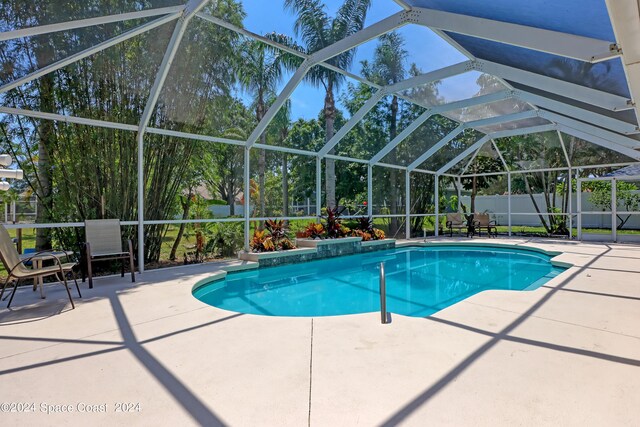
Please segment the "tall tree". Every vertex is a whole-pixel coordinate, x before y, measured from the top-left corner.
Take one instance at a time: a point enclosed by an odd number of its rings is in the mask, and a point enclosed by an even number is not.
[[[380,37],[379,42],[375,50],[373,62],[370,68],[363,67],[364,76],[381,85],[392,85],[405,79],[407,72],[405,66],[408,53],[404,48],[404,39],[398,32],[390,32]],[[397,169],[393,168],[389,171],[390,183],[390,214],[395,216],[398,212],[398,190],[399,186]],[[394,93],[391,98],[389,109],[389,140],[393,140],[397,135],[397,128],[399,108],[398,96]],[[395,235],[398,228],[398,218],[394,216],[391,217],[389,234]],[[396,150],[391,150],[389,162],[396,165]]]
[[[294,31],[301,39],[304,44],[305,53],[311,54],[324,48],[355,33],[363,28],[367,13],[371,4],[371,0],[345,0],[338,10],[335,17],[331,18],[326,11],[326,6],[321,0],[285,0],[285,7],[297,15],[294,26]],[[344,80],[343,75],[322,67],[314,67],[307,73],[306,80],[317,87],[322,87],[325,91],[323,111],[325,122],[325,141],[328,142],[334,135],[334,128],[336,113],[335,96],[334,92]],[[335,160],[325,158],[326,172],[325,186],[327,207],[336,207],[336,195]],[[350,69],[356,49],[351,49],[325,61],[344,70]],[[334,149],[329,153],[334,155]]]
[[[288,137],[291,126],[291,101],[288,99],[275,116],[270,128],[272,133],[271,137],[278,146],[288,146]],[[282,188],[283,199],[282,197],[283,208],[282,212],[284,217],[289,216],[289,163],[288,165],[289,155],[286,151],[281,153],[282,159],[281,166]]]
[[[255,116],[258,123],[263,119],[268,107],[267,100],[273,97],[277,86],[282,76],[283,65],[279,55],[274,54],[274,50],[269,48],[263,42],[252,40],[244,43],[241,52],[242,59],[238,68],[238,75],[240,83],[246,88],[254,99]],[[266,151],[261,149],[258,161],[258,176],[260,216],[266,216],[265,199]],[[266,131],[260,135],[260,144],[266,144]]]

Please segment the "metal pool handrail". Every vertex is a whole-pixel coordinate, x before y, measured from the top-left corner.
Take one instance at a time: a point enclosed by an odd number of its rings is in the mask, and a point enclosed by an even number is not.
[[[389,324],[386,307],[386,279],[384,267],[384,262],[380,262],[380,278],[379,282],[380,292],[380,300],[381,324]]]

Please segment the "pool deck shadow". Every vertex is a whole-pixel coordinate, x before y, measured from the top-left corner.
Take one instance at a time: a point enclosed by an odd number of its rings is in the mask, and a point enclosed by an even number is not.
[[[317,318],[286,318],[237,314],[208,306],[191,297],[191,285],[222,267],[214,264],[143,273],[135,285],[119,277],[97,278],[95,288],[89,291],[84,283],[75,311],[70,309],[64,288],[47,284],[45,301],[26,288],[19,290],[11,310],[0,308],[0,399],[6,401],[64,404],[109,404],[107,413],[4,413],[7,424],[20,425],[32,424],[235,425],[321,426],[382,425],[635,425],[640,405],[640,330],[640,280],[631,265],[640,263],[640,246],[569,243],[503,240],[563,252],[559,259],[576,265],[532,292],[486,291],[423,319],[394,315],[392,324],[381,325],[379,313]],[[114,413],[115,402],[140,402],[142,410],[129,413]]]

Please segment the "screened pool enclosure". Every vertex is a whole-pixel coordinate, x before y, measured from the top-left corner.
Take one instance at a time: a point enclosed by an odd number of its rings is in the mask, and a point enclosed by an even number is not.
[[[137,236],[138,258],[144,260],[148,235],[163,234],[166,226],[184,223],[237,223],[248,249],[254,223],[271,217],[316,222],[326,206],[349,205],[347,217],[367,215],[388,222],[391,237],[408,238],[440,233],[444,213],[458,210],[490,212],[508,236],[527,226],[544,226],[548,233],[577,237],[589,234],[581,228],[608,229],[612,240],[620,238],[616,228],[640,228],[637,187],[623,187],[631,203],[623,205],[615,176],[601,177],[640,161],[640,134],[636,101],[640,95],[640,29],[637,1],[627,0],[501,0],[487,3],[469,0],[374,0],[377,11],[389,9],[386,17],[368,19],[361,29],[344,31],[324,46],[311,46],[303,31],[295,32],[293,25],[270,32],[259,30],[233,15],[233,1],[195,0],[88,2],[86,6],[37,7],[24,0],[3,2],[0,108],[4,130],[3,141],[22,162],[47,131],[56,135],[55,154],[73,157],[64,142],[76,138],[78,150],[93,140],[116,140],[121,154],[103,151],[77,168],[62,171],[51,197],[83,191],[82,181],[96,172],[93,166],[113,156],[121,176],[127,167],[126,149],[135,152],[129,162],[137,174],[118,178],[124,188],[104,188],[95,213],[67,209],[62,222],[11,224],[7,228],[81,228],[83,219],[118,214]],[[162,183],[171,172],[186,174],[180,157],[192,154],[185,142],[206,146],[227,167],[210,180],[216,198],[226,202],[195,219],[159,209],[186,190],[187,184]],[[384,79],[370,70],[376,59],[356,56],[356,47],[372,53],[392,33],[404,35],[406,64],[419,59],[423,62],[399,79]],[[295,110],[305,99],[305,85],[322,88],[318,112],[326,105],[327,83],[340,85],[340,92],[331,93],[342,111],[333,115],[329,131],[326,112],[282,125],[283,112]],[[257,93],[255,82],[240,89],[249,71],[267,76],[274,62],[286,64],[262,111],[249,96]],[[609,183],[610,204],[590,200],[584,189],[594,180]],[[249,42],[264,56],[237,54],[233,68],[224,59]],[[105,195],[129,189],[132,197],[105,209]],[[349,2],[355,10],[361,2],[340,1],[328,7],[330,15]],[[163,155],[176,160],[168,170],[159,167]],[[625,176],[626,184],[640,182],[640,176]],[[252,1],[244,1],[247,15],[251,15]],[[448,49],[446,60],[435,45]],[[360,70],[354,59],[367,60]],[[264,179],[265,166],[275,171]],[[278,195],[266,201],[266,190]],[[36,160],[31,175],[37,181]],[[232,103],[226,91],[237,94]]]

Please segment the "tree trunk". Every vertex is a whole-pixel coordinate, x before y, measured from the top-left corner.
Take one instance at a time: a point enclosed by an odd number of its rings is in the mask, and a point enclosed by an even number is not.
[[[266,161],[266,151],[262,149],[259,150],[258,167],[258,195],[260,211],[259,210],[258,216],[266,216],[265,209],[265,183]],[[257,123],[259,124],[263,118],[266,112],[266,107],[263,98],[263,94],[259,92],[256,107],[256,115]],[[266,145],[266,129],[260,136],[260,143]]]
[[[233,187],[231,184],[230,188],[231,187],[227,193],[227,197],[226,201],[230,207],[230,216],[234,216],[235,214],[235,195],[233,191]]]
[[[398,188],[399,186],[397,169],[391,167],[390,172],[390,189],[389,193],[390,197],[390,214],[395,216],[398,212]],[[393,96],[391,104],[390,131],[390,141],[395,139],[397,132],[397,124],[398,102],[397,96]],[[395,236],[398,230],[398,217],[391,217],[389,233],[391,236]],[[392,150],[390,154],[390,164],[396,164],[396,150]]]
[[[283,216],[288,217],[289,215],[289,203],[288,168],[288,157],[287,153],[283,153],[282,165],[283,193]]]
[[[54,122],[50,120],[41,120],[38,129],[38,157],[37,170],[38,174],[37,199],[37,208],[36,223],[51,223],[51,214],[53,210],[52,189],[52,180],[53,172],[49,153],[55,144],[56,135]],[[40,78],[40,86],[39,97],[40,111],[55,111],[54,88],[54,79],[53,74],[48,74]],[[51,231],[43,228],[38,228],[36,232],[36,251],[51,249]],[[50,48],[45,44],[36,49],[38,68],[50,63],[49,59],[51,55]]]
[[[472,189],[471,198],[470,213],[471,215],[475,214],[476,210],[475,209],[475,205],[477,190],[477,177],[473,175],[472,180]]]
[[[176,253],[182,239],[186,225],[183,221],[181,224],[177,235],[171,250],[169,258],[173,262],[176,258]],[[191,202],[192,194],[190,190],[186,199],[187,200],[182,202],[183,211],[182,220],[186,220],[188,219]]]
[[[552,233],[551,232],[550,228],[541,212],[533,194],[526,174],[524,174],[524,179],[525,185],[527,192],[528,193],[541,222],[548,234]]]
[[[333,159],[325,158],[326,170],[325,184],[326,200],[326,208],[336,208],[336,200],[335,193],[336,187],[335,162]],[[333,94],[333,86],[330,82],[327,89],[324,106],[324,113],[326,122],[325,143],[331,140],[334,134],[335,108],[335,102]],[[334,154],[334,148],[328,154]]]
[[[258,167],[258,183],[259,191],[260,211],[259,216],[267,216],[266,210],[265,191],[265,184],[266,162],[266,150],[260,148],[259,152]],[[261,144],[266,144],[266,133],[263,133],[260,138]]]

